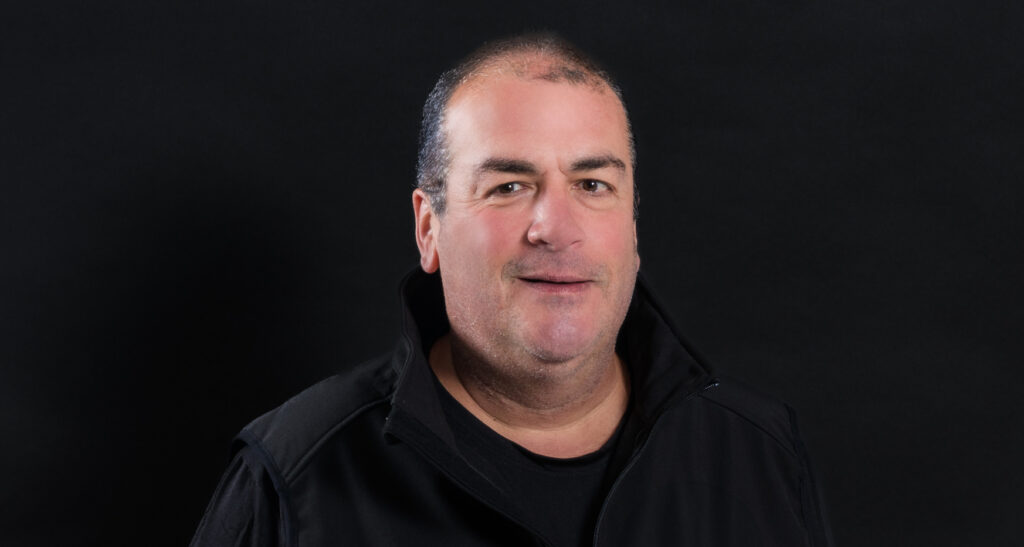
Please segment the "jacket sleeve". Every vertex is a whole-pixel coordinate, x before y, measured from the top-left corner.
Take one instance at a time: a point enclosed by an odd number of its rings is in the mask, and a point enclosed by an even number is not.
[[[819,483],[816,479],[808,454],[797,426],[796,413],[792,408],[786,405],[789,416],[794,448],[800,460],[802,472],[800,484],[801,507],[803,508],[803,517],[810,544],[815,547],[835,547]]]
[[[191,542],[190,547],[274,547],[286,544],[281,533],[282,525],[279,497],[270,476],[251,447],[243,447],[234,457],[220,481]]]

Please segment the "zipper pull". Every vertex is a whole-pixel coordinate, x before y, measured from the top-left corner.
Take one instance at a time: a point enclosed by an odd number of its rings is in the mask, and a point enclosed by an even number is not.
[[[718,378],[711,378],[709,381],[700,391],[703,392],[718,386],[720,382]]]

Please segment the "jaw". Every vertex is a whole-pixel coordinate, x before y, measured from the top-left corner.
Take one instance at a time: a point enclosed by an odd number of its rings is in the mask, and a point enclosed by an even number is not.
[[[615,361],[613,347],[599,355],[589,354],[569,357],[548,352],[545,348],[528,348],[521,346],[515,349],[515,355],[503,354],[504,361],[494,361],[493,356],[478,352],[453,333],[450,339],[453,368],[460,381],[478,400],[482,399],[504,406],[526,408],[539,413],[559,413],[578,405],[605,383]]]

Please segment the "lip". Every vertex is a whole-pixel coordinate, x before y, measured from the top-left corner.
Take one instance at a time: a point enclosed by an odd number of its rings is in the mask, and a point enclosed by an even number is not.
[[[581,278],[575,276],[555,275],[534,275],[517,277],[524,285],[532,289],[553,294],[574,294],[582,292],[589,288],[592,284],[592,280]]]
[[[521,280],[529,282],[563,283],[576,283],[589,282],[590,279],[569,274],[549,274],[537,273],[539,274],[522,275],[518,276]]]

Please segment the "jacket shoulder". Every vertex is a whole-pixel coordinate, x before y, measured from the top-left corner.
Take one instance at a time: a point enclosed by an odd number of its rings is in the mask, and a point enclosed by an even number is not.
[[[388,401],[393,391],[395,376],[389,353],[362,363],[325,379],[294,396],[281,405],[251,422],[236,436],[235,451],[247,448],[260,454],[270,471],[287,482],[300,470],[304,462],[317,451],[322,442],[368,409]]]
[[[700,392],[701,397],[742,418],[776,441],[791,452],[795,452],[798,440],[795,428],[795,413],[789,405],[776,398],[733,378],[723,376],[718,378],[713,386]]]

